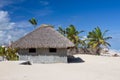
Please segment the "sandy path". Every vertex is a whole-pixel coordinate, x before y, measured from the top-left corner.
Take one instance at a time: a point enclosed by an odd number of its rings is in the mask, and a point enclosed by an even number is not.
[[[7,62],[9,61],[0,62],[0,80],[120,80],[120,57],[106,57],[100,56],[82,55],[76,55],[77,58],[79,56],[86,62],[82,63],[73,63],[67,64],[63,63],[51,64],[34,64],[30,66],[28,65],[19,65],[20,62],[11,62],[13,61]]]

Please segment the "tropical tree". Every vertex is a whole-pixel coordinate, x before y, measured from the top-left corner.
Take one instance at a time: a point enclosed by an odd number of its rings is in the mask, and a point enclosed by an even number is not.
[[[103,33],[99,27],[96,27],[93,31],[89,32],[87,37],[89,41],[88,44],[89,47],[95,50],[95,54],[98,54],[99,56],[101,48],[104,46],[106,47],[111,46],[107,41],[108,40],[112,38],[113,37],[106,37],[105,35],[107,31],[108,33],[108,30],[105,30]]]
[[[66,30],[61,27],[58,27],[58,30],[56,30],[64,36],[66,36]]]
[[[64,29],[61,27],[58,28],[58,31],[63,35],[66,37],[75,44],[76,53],[78,50],[79,45],[81,42],[79,34],[85,31],[78,31],[74,25],[70,25],[65,29]]]
[[[28,21],[34,26],[34,30],[36,28],[37,24],[37,22],[35,18],[32,18]]]
[[[80,46],[79,45],[81,42],[79,34],[85,31],[78,31],[74,25],[70,25],[70,26],[66,28],[66,30],[67,38],[73,42],[75,44],[76,48]]]

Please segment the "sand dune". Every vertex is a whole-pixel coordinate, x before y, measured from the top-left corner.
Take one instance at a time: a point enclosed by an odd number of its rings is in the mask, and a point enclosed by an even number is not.
[[[102,56],[84,55],[75,55],[75,57],[77,57],[81,58],[84,62],[80,63],[64,63],[46,64],[42,64],[24,65],[20,65],[18,64],[22,62],[20,61],[4,61],[0,62],[0,80],[120,80],[120,57],[106,57]]]

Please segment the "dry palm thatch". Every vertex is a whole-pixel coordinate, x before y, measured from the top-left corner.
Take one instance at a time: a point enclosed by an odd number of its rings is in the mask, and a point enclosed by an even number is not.
[[[42,26],[31,32],[25,36],[21,38],[13,43],[12,43],[11,47],[16,48],[63,48],[74,47],[74,44],[69,40],[65,37],[55,30],[51,26],[47,25],[42,25]]]

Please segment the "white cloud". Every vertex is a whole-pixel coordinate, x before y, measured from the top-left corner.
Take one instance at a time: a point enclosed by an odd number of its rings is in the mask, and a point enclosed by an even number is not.
[[[13,29],[15,24],[14,22],[10,22],[9,16],[7,11],[0,11],[0,30]]]
[[[30,31],[31,30],[27,30],[27,28],[30,29],[28,28],[32,28],[30,24],[29,23],[24,21],[18,22],[14,23],[16,22],[11,22],[9,16],[8,12],[6,11],[0,11],[0,16],[1,14],[0,19],[0,44],[9,43],[11,41],[15,41],[16,40]]]

